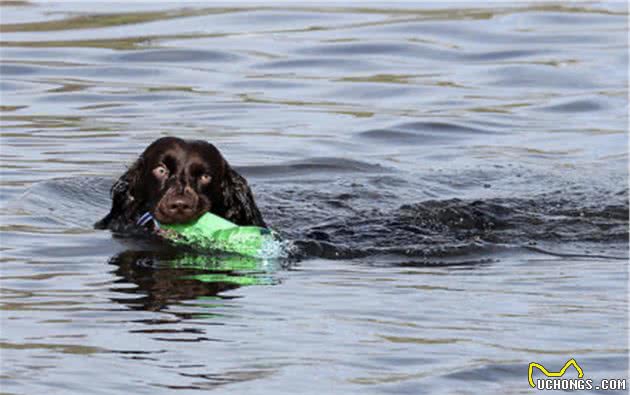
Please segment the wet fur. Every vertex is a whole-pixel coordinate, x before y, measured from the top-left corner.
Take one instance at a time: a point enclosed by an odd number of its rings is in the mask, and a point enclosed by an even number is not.
[[[207,161],[213,161],[212,166],[221,169],[211,193],[206,193],[205,197],[211,201],[211,212],[239,225],[252,225],[264,227],[265,223],[259,210],[246,180],[232,168],[211,144],[203,142],[216,152],[215,158],[203,158]],[[110,212],[94,225],[98,229],[124,230],[134,225],[139,216],[148,211],[153,211],[160,196],[147,196],[144,186],[147,177],[145,151],[113,185],[110,191],[112,206]],[[158,143],[161,139],[152,144]],[[202,143],[198,141],[194,143]]]

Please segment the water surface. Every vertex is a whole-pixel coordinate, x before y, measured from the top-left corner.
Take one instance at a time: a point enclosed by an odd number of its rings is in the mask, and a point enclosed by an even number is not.
[[[623,3],[529,4],[409,4],[282,7],[111,3],[95,4],[8,2],[0,5],[1,141],[1,329],[2,391],[9,394],[160,393],[330,393],[529,393],[527,365],[534,360],[556,371],[571,357],[577,359],[588,378],[628,378],[628,300],[627,10]],[[115,236],[91,227],[109,208],[108,188],[152,139],[167,135],[209,140],[248,178],[267,221],[296,245],[299,260],[263,261],[178,251],[143,240]]]

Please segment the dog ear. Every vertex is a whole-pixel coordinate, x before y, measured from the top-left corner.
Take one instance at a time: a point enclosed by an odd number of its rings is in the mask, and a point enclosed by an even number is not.
[[[136,210],[135,210],[140,204],[138,197],[138,183],[142,175],[144,168],[144,161],[141,156],[113,185],[110,190],[110,194],[112,201],[112,206],[110,212],[93,226],[98,229],[105,229],[110,227],[114,220],[123,219],[128,223],[131,216]]]
[[[239,225],[253,225],[262,227],[266,226],[261,214],[254,200],[252,192],[245,179],[228,165],[226,163],[226,167],[223,179],[221,183],[222,205],[225,210],[222,214],[224,218]]]

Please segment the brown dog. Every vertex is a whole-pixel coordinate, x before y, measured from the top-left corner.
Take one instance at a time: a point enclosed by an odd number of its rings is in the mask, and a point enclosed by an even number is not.
[[[108,228],[113,229],[122,228],[135,223],[142,214],[149,212],[161,223],[185,223],[196,219],[207,212],[211,212],[239,225],[254,225],[264,227],[265,224],[246,180],[230,167],[216,147],[209,143],[199,140],[190,141],[172,137],[165,137],[157,140],[147,147],[136,162],[119,179],[111,189],[112,205],[111,212],[95,224],[96,228],[103,229]]]

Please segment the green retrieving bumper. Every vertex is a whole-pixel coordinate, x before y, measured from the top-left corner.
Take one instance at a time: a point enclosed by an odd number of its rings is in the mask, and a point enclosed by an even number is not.
[[[216,250],[248,256],[265,258],[271,255],[278,255],[281,245],[276,234],[269,229],[252,226],[239,226],[211,213],[206,213],[195,221],[185,224],[160,224],[166,238],[177,244],[188,245],[196,248]]]

